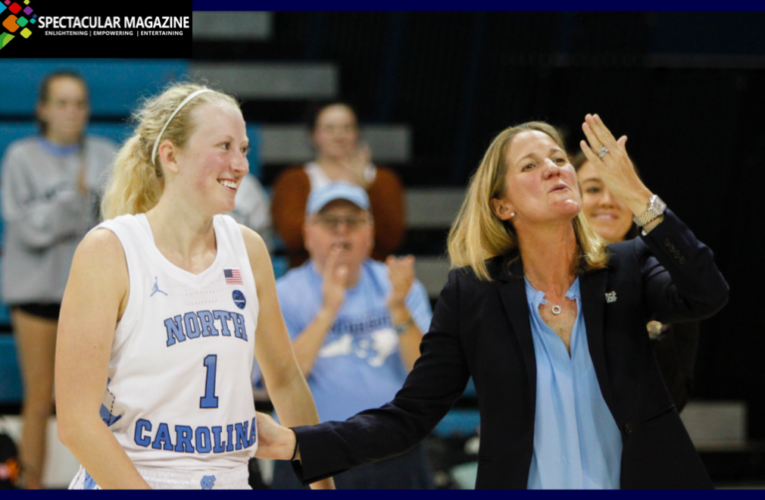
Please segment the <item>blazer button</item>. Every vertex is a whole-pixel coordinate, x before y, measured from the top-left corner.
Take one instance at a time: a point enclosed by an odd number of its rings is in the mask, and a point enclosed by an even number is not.
[[[665,238],[664,243],[665,246],[669,247],[673,246],[672,245],[671,241],[667,238]]]
[[[631,424],[630,423],[626,423],[624,427],[624,431],[626,435],[630,435],[632,433],[633,429]]]
[[[685,257],[681,257],[679,260],[679,264],[683,265],[687,262],[686,261]]]

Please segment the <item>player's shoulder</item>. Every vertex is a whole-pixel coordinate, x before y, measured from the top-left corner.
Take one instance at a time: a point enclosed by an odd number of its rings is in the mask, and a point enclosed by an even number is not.
[[[88,232],[78,247],[78,252],[82,247],[82,252],[99,251],[114,252],[124,257],[124,252],[122,238],[134,239],[140,235],[142,230],[140,218],[146,215],[138,214],[123,214],[107,220],[103,221],[97,226]]]
[[[111,268],[121,268],[125,266],[126,262],[125,252],[120,239],[114,231],[106,227],[96,227],[87,234],[79,244],[75,252],[74,260],[79,268],[83,267],[96,270],[100,273],[108,272]]]
[[[231,216],[223,214],[219,216],[223,222],[231,227],[236,227],[241,234],[248,253],[251,256],[260,254],[264,252],[268,253],[267,248],[263,239],[256,231],[242,224],[237,223]]]
[[[97,251],[105,251],[107,252],[117,250],[122,251],[122,246],[118,236],[110,227],[105,225],[103,226],[99,226],[90,231],[83,239],[78,246],[78,250],[81,249],[86,252]]]

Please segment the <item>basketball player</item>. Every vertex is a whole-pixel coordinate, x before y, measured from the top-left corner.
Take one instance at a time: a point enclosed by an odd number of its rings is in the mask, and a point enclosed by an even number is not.
[[[59,437],[83,465],[69,488],[248,488],[247,460],[256,453],[258,440],[250,379],[254,351],[279,416],[291,426],[319,422],[308,386],[296,363],[278,303],[270,257],[260,236],[222,213],[233,210],[237,188],[248,171],[246,124],[234,98],[198,85],[176,85],[146,103],[137,114],[137,129],[118,154],[102,208],[106,221],[89,233],[77,249],[62,305],[56,365]],[[321,482],[316,487],[331,488],[332,482]]]

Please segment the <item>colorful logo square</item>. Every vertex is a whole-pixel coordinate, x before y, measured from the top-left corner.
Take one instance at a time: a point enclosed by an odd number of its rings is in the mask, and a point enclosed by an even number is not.
[[[0,29],[0,49],[4,48],[8,44],[19,35],[26,39],[30,37],[34,32],[30,29],[36,22],[37,14],[31,15],[34,11],[29,5],[32,0],[0,0],[0,14],[7,10],[10,12],[4,19],[0,17],[1,26],[4,30]],[[26,17],[20,14],[22,10]],[[24,8],[21,4],[28,5]]]
[[[1,49],[7,45],[11,40],[15,38],[14,36],[9,34],[10,33],[0,33],[0,49]]]
[[[2,26],[6,28],[9,32],[13,33],[19,29],[19,27],[17,23],[16,22],[18,18],[13,15],[9,15],[2,24]]]

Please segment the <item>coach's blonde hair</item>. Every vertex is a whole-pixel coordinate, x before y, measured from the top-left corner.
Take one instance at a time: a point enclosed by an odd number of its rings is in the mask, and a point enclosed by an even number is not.
[[[508,148],[512,141],[519,133],[527,131],[539,131],[549,135],[565,152],[565,144],[559,132],[549,124],[535,121],[508,128],[501,132],[492,142],[484,156],[478,169],[470,181],[467,194],[456,219],[451,228],[448,238],[448,250],[452,267],[470,266],[479,279],[490,280],[485,260],[497,256],[518,251],[518,239],[512,224],[499,219],[494,213],[491,206],[491,200],[495,198],[504,198],[506,189],[505,180],[507,169],[505,158]],[[607,263],[606,244],[590,227],[581,211],[572,221],[579,248],[579,272],[585,272],[605,267]]]
[[[164,175],[159,156],[152,162],[152,151],[154,143],[168,119],[183,100],[193,92],[208,88],[203,85],[186,83],[172,85],[159,95],[145,100],[142,105],[134,114],[132,118],[136,125],[133,136],[126,141],[116,156],[113,170],[106,189],[101,207],[103,219],[111,219],[120,215],[145,213],[158,203],[164,188]],[[186,104],[173,118],[162,135],[160,141],[170,140],[176,146],[183,149],[194,130],[192,115],[194,110],[205,103],[218,102],[226,102],[240,108],[234,97],[215,90],[199,94]]]

